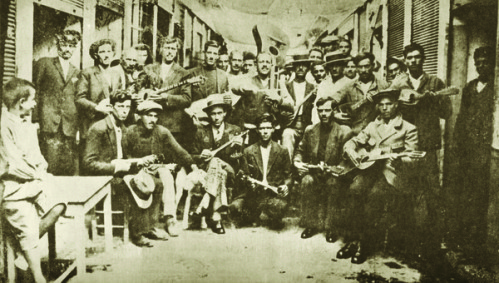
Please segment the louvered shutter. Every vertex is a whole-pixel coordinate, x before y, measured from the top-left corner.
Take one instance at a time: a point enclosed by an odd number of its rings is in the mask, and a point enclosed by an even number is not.
[[[15,61],[16,53],[15,37],[16,25],[16,1],[10,1],[9,11],[8,16],[8,25],[7,36],[5,41],[4,60],[4,72],[3,83],[16,76],[16,65]]]
[[[388,34],[387,57],[399,57],[403,56],[404,32],[404,22],[405,8],[404,0],[390,0],[388,3]]]
[[[412,42],[420,44],[424,48],[426,57],[423,68],[425,72],[435,75],[437,74],[438,66],[438,46],[439,40],[438,36],[439,22],[439,0],[413,0],[412,17]]]

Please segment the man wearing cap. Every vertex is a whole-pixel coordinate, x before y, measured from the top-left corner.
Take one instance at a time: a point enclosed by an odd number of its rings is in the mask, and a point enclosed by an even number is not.
[[[291,120],[288,120],[282,135],[282,145],[289,150],[290,159],[293,158],[295,146],[300,142],[303,132],[308,125],[312,124],[312,110],[314,107],[314,103],[316,96],[314,85],[306,81],[305,77],[308,71],[311,61],[305,53],[300,55],[295,55],[293,62],[295,77],[293,81],[286,84],[287,91],[293,99],[294,103],[294,113],[292,113]]]
[[[342,151],[344,143],[354,135],[348,126],[337,124],[332,118],[333,109],[332,97],[318,99],[316,104],[320,118],[320,123],[307,127],[303,138],[299,144],[294,157],[294,164],[298,171],[301,181],[300,191],[302,196],[302,211],[301,226],[306,227],[300,237],[304,239],[308,238],[325,229],[327,242],[335,242],[339,235],[343,236],[347,219],[343,214],[342,204],[344,203],[347,184],[343,179],[334,177],[330,174],[309,169],[308,165],[317,165],[322,162],[330,166],[338,165],[342,159]]]
[[[345,199],[350,202],[347,206],[352,224],[352,234],[345,246],[337,253],[337,258],[351,258],[352,263],[360,264],[365,261],[367,257],[373,250],[374,246],[382,243],[385,229],[386,223],[380,221],[384,213],[388,200],[395,196],[401,196],[410,194],[406,186],[402,185],[403,179],[401,175],[404,164],[413,162],[411,158],[407,157],[397,158],[391,157],[385,161],[378,161],[368,168],[360,171],[354,178],[348,191],[350,196]],[[359,153],[359,149],[363,148],[369,151],[377,150],[387,153],[411,152],[418,149],[418,134],[415,126],[403,120],[398,108],[398,99],[399,91],[383,91],[373,98],[380,112],[378,117],[367,125],[359,134],[345,143],[344,148],[345,155],[349,157],[355,164],[366,158]]]
[[[77,84],[76,102],[81,120],[80,137],[82,141],[80,144],[84,146],[84,142],[88,130],[90,126],[112,112],[112,108],[109,104],[109,97],[111,93],[119,89],[124,89],[125,85],[118,70],[110,67],[111,62],[115,55],[116,43],[110,39],[101,39],[92,44],[89,51],[91,58],[94,59],[94,66],[87,68],[83,70]]]
[[[208,215],[211,221],[210,226],[214,233],[221,234],[225,233],[224,227],[222,226],[220,213],[227,209],[228,203],[227,189],[228,185],[233,184],[234,172],[239,169],[237,160],[230,156],[235,153],[242,143],[242,137],[236,138],[241,132],[240,127],[225,122],[225,118],[230,114],[231,104],[225,102],[222,94],[213,95],[208,98],[207,106],[203,109],[207,114],[209,118],[209,125],[199,127],[195,136],[192,156],[201,169],[207,172],[205,179],[205,194],[201,203],[213,215]],[[215,154],[215,150],[230,141],[234,141],[235,143]]]
[[[162,95],[163,99],[157,101],[163,108],[158,117],[158,124],[167,128],[173,135],[179,144],[185,148],[189,148],[189,133],[194,131],[191,118],[183,111],[190,106],[192,100],[190,95],[185,88],[176,88],[167,92]],[[158,43],[158,49],[160,54],[160,58],[159,62],[145,66],[144,70],[151,83],[152,88],[159,89],[167,87],[180,82],[189,73],[175,61],[177,59],[179,46],[179,39],[172,37],[162,37]]]
[[[128,127],[123,143],[123,149],[126,158],[147,158],[150,164],[158,156],[164,156],[164,164],[174,163],[191,169],[196,172],[198,169],[192,158],[185,149],[180,146],[168,129],[160,125],[157,125],[158,115],[163,109],[160,104],[147,100],[138,105],[137,109],[140,119],[137,124]],[[159,224],[159,210],[161,199],[163,202],[164,209],[163,214],[166,219],[166,225],[165,230],[172,236],[177,236],[176,221],[175,189],[173,178],[170,172],[170,169],[160,165],[153,173],[156,186],[152,195],[152,204],[146,209],[140,209],[131,212],[129,223],[131,238],[140,241],[144,239],[144,236],[149,236],[153,238],[165,239],[166,235],[163,230],[157,228]]]
[[[69,176],[77,174],[78,166],[78,153],[76,143],[76,134],[78,130],[78,115],[75,103],[76,83],[81,71],[69,62],[81,37],[79,32],[72,30],[66,30],[62,33],[56,35],[58,57],[45,57],[38,60],[33,67],[33,82],[36,86],[38,98],[37,108],[33,112],[33,118],[34,122],[39,122],[40,126],[40,148],[48,164],[47,172],[57,175],[64,175]]]
[[[246,148],[243,153],[242,170],[244,174],[273,187],[277,192],[267,189],[254,183],[247,186],[245,193],[237,197],[229,207],[232,218],[240,224],[260,222],[262,224],[267,225],[272,229],[280,229],[284,226],[282,220],[287,204],[287,196],[291,187],[292,183],[291,163],[287,149],[271,140],[276,124],[274,117],[268,113],[264,113],[257,121],[257,127],[260,138],[258,142]]]

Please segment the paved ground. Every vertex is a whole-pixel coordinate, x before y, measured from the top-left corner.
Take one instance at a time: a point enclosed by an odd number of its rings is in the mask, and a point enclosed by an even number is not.
[[[301,229],[289,222],[282,232],[271,231],[264,228],[228,228],[226,235],[216,235],[209,230],[199,231],[183,231],[179,237],[156,243],[154,248],[138,248],[132,244],[124,245],[117,238],[115,242],[116,246],[112,254],[97,253],[91,257],[90,263],[107,263],[112,265],[108,270],[96,269],[82,280],[70,279],[69,282],[359,282],[374,282],[361,280],[365,278],[385,278],[375,282],[415,282],[419,281],[420,275],[416,270],[409,268],[392,258],[374,258],[361,265],[353,265],[347,260],[331,260],[339,249],[339,243],[331,244],[326,242],[322,233],[306,240],[300,239]],[[68,225],[63,223],[58,228],[63,245],[59,245],[59,255],[63,257],[72,257],[68,251],[72,240],[61,235],[68,231]],[[90,245],[97,246],[96,250],[101,250],[101,243],[90,243]]]

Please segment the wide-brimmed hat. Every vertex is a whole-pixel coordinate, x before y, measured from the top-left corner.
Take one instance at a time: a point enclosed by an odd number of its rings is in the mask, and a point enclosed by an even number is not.
[[[149,111],[154,110],[160,111],[163,110],[162,106],[159,104],[153,101],[149,100],[145,100],[137,106],[137,113],[141,114],[146,113]]]
[[[138,174],[132,175],[126,175],[123,179],[130,191],[139,208],[146,209],[150,207],[152,203],[153,194],[152,194],[155,188],[155,183],[152,175],[146,172],[144,168],[137,173]]]
[[[207,113],[209,113],[210,109],[211,109],[216,106],[223,107],[227,112],[231,110],[232,106],[230,102],[226,99],[225,95],[221,94],[213,94],[207,97],[207,102],[206,106],[202,110]]]
[[[325,62],[324,65],[339,63],[345,63],[351,59],[351,57],[346,55],[340,51],[332,51],[334,52],[329,52],[325,54],[324,59]]]
[[[296,54],[292,56],[292,61],[290,62],[289,63],[293,65],[299,63],[309,63],[317,61],[314,59],[309,59],[309,55],[304,53],[302,54]]]

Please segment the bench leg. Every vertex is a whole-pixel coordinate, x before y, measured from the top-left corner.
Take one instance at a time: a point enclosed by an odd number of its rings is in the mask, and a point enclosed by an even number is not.
[[[11,238],[8,238],[11,236],[7,236],[3,238],[6,240],[6,244],[7,252],[6,250],[7,256],[7,282],[10,283],[15,283],[16,281],[16,268],[14,263],[15,259],[15,253]]]
[[[56,230],[55,223],[53,226],[49,228],[48,233],[48,253],[49,251],[48,258],[48,278],[50,279],[55,269],[55,263],[57,255],[56,242]]]
[[[77,277],[80,277],[84,275],[86,271],[85,255],[85,249],[87,241],[87,235],[88,235],[85,224],[85,215],[82,209],[75,216],[74,222],[75,226],[75,235],[77,238],[75,245],[76,253],[76,261]]]
[[[113,241],[112,220],[111,199],[111,194],[109,194],[105,197],[104,201],[104,205],[103,209],[104,213],[104,223],[105,245],[105,251],[107,252],[111,252],[113,248]]]
[[[186,230],[189,228],[189,214],[191,202],[192,195],[191,192],[188,192],[186,199],[184,209],[183,220],[183,229]]]

